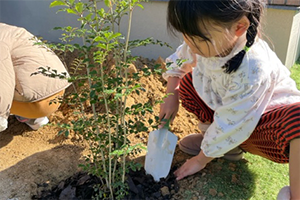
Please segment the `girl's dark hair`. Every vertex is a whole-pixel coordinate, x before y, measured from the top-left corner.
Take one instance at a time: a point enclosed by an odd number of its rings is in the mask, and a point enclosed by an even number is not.
[[[246,48],[250,48],[254,42],[257,34],[261,15],[264,5],[263,0],[170,0],[168,6],[167,22],[169,30],[173,33],[177,31],[190,38],[199,37],[204,41],[211,42],[207,35],[202,31],[206,29],[207,22],[213,22],[223,26],[228,26],[245,16],[249,19],[250,25],[247,31],[246,36],[247,41]],[[246,53],[246,50],[242,50],[225,64],[223,67],[225,72],[229,74],[236,71],[239,67]],[[199,29],[201,25],[202,30]]]

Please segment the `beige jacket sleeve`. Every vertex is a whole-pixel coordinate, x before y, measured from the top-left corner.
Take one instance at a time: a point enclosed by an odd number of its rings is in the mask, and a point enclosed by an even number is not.
[[[15,75],[10,55],[9,50],[5,43],[1,42],[0,43],[0,89],[0,132],[6,129],[7,127],[7,120],[13,99],[14,94],[15,80]]]
[[[64,73],[68,76],[68,72],[63,64],[55,53],[44,45],[37,45],[36,43],[40,41],[35,38],[36,37],[23,28],[15,27],[7,27],[6,30],[10,33],[11,56],[16,76],[16,83],[14,97],[14,101],[27,102],[34,102],[42,100],[59,92],[64,89],[70,85],[66,79],[52,78],[41,74],[31,75],[39,70],[37,69],[41,67],[47,68],[49,67],[51,71],[54,70],[59,74]]]
[[[34,102],[42,100],[59,92],[67,88],[70,84],[67,79],[52,78],[42,75],[43,74],[31,75],[36,72],[37,72],[40,67],[49,68],[58,72],[58,74],[64,73],[68,77],[69,75],[66,68],[55,53],[43,45],[37,45],[37,41],[34,36],[29,32],[26,29],[2,23],[0,23],[0,92],[0,131],[3,131],[6,127],[11,105],[13,101],[26,102]]]

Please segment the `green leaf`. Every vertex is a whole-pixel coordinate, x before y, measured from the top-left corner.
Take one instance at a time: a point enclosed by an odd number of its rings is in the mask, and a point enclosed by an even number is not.
[[[105,5],[108,7],[110,7],[110,0],[104,0]]]
[[[124,95],[121,93],[116,93],[114,97],[116,99],[120,98]]]
[[[75,5],[75,9],[80,13],[82,13],[83,9],[83,5],[85,5],[81,2],[79,2]]]
[[[58,0],[54,1],[48,6],[51,8],[57,6],[64,6],[67,4],[65,2]]]
[[[96,47],[99,47],[103,49],[106,49],[107,48],[105,44],[100,43],[96,45],[98,46]]]
[[[114,92],[114,90],[105,90],[104,93],[109,94],[115,93]]]
[[[139,7],[143,9],[144,9],[143,5],[139,4],[135,5]]]
[[[90,21],[93,14],[94,13],[90,13],[85,17],[87,21]]]
[[[115,34],[110,35],[108,39],[111,40],[118,37],[122,35],[121,33],[113,33]]]
[[[150,125],[154,122],[153,119],[150,118],[148,121],[148,122]]]
[[[77,14],[74,10],[69,8],[70,9],[65,10],[67,11],[67,13],[73,14]]]
[[[64,133],[65,137],[68,137],[70,133],[67,129]]]
[[[112,34],[111,32],[105,32],[104,35],[105,38],[109,38]]]
[[[94,41],[99,42],[99,41],[102,42],[108,42],[105,40],[107,39],[100,36],[96,36],[98,37],[95,37]]]
[[[62,30],[62,27],[54,27],[53,30]]]
[[[100,17],[104,18],[106,13],[105,12],[105,11],[102,7],[100,10],[99,9],[97,13]]]

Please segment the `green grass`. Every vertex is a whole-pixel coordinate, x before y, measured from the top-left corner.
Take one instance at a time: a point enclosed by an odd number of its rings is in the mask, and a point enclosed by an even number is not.
[[[258,156],[246,153],[243,160],[235,162],[227,161],[222,159],[218,159],[209,164],[205,170],[206,175],[200,178],[196,188],[200,188],[200,195],[206,197],[206,200],[249,200],[275,200],[278,193],[281,188],[289,184],[288,169],[288,164],[278,164]],[[210,192],[215,190],[215,194]],[[187,195],[190,191],[186,191]]]
[[[234,162],[227,161],[222,159],[218,159],[209,164],[205,169],[204,174],[200,175],[196,189],[201,195],[206,197],[205,200],[217,200],[221,199],[236,200],[275,200],[280,189],[284,186],[289,185],[289,175],[288,164],[281,164],[275,163],[259,156],[258,156],[247,153],[244,155],[245,160]],[[300,60],[291,69],[291,76],[296,82],[298,89],[300,89]],[[186,193],[186,197],[192,197],[191,191],[187,190]],[[190,199],[192,198],[185,198]]]
[[[245,158],[249,161],[248,166],[249,170],[255,175],[255,182],[254,180],[255,188],[254,192],[249,199],[254,200],[275,200],[278,193],[281,188],[289,184],[288,164],[278,164],[263,158],[262,157],[249,154],[245,154]]]
[[[297,85],[297,87],[300,91],[300,59],[295,65],[291,67],[290,72],[291,70],[291,76],[295,81]]]

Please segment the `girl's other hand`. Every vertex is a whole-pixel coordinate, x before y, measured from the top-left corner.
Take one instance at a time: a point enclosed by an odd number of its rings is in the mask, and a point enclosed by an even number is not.
[[[176,180],[180,180],[186,177],[187,176],[192,175],[200,171],[205,168],[205,166],[214,158],[207,157],[204,155],[202,151],[196,156],[192,157],[192,158],[187,160],[181,167],[174,172],[175,176],[177,177]]]

